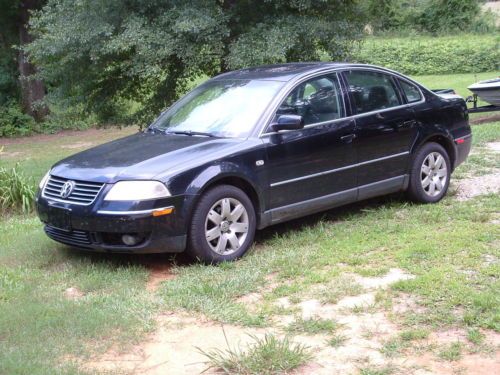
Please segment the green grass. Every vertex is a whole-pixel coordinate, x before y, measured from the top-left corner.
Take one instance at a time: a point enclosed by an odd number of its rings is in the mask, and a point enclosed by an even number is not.
[[[336,334],[327,340],[327,344],[332,347],[337,348],[338,348],[344,345],[347,340],[348,342],[348,337],[342,334]]]
[[[467,333],[467,337],[468,341],[469,341],[475,345],[480,345],[484,342],[485,336],[479,329],[475,328],[470,328]]]
[[[156,310],[155,303],[144,290],[145,272],[143,268],[106,260],[98,257],[89,257],[55,244],[41,234],[39,221],[33,217],[14,216],[0,223],[0,338],[0,374],[44,374],[53,373],[54,366],[59,366],[60,358],[67,355],[78,356],[95,351],[104,350],[115,342],[134,342],[140,335],[153,327],[153,316]],[[67,299],[63,292],[70,287],[77,287],[85,296],[76,300]],[[59,373],[74,373],[71,367],[62,365]]]
[[[443,347],[439,352],[438,354],[440,358],[446,361],[455,361],[461,358],[462,354],[462,345],[459,341],[452,343]]]
[[[450,88],[454,89],[457,93],[465,98],[472,95],[472,92],[467,89],[467,87],[479,81],[493,78],[498,76],[499,72],[485,72],[483,73],[468,73],[458,74],[436,75],[428,75],[412,76],[411,78],[430,89],[446,89]]]
[[[346,275],[355,273],[367,276],[383,276],[389,268],[396,267],[414,275],[415,279],[398,282],[383,294],[383,303],[373,307],[382,309],[402,291],[416,298],[421,308],[394,316],[404,327],[396,345],[387,345],[388,352],[397,353],[397,345],[423,338],[427,332],[452,326],[467,329],[469,342],[481,343],[480,329],[500,331],[500,269],[497,263],[486,260],[500,258],[498,243],[500,228],[491,221],[498,216],[500,201],[499,195],[487,195],[460,202],[450,195],[437,205],[413,205],[397,195],[363,202],[268,228],[257,233],[256,244],[246,257],[237,262],[216,267],[193,264],[174,264],[175,278],[162,284],[156,293],[146,291],[147,270],[141,265],[141,257],[81,253],[53,242],[44,235],[41,224],[33,214],[2,216],[0,223],[0,373],[73,374],[85,372],[64,359],[101,353],[111,346],[134,343],[155,327],[154,316],[161,311],[186,311],[192,314],[199,313],[215,321],[250,326],[271,327],[276,314],[297,314],[296,305],[286,309],[272,308],[277,298],[288,297],[293,304],[311,298],[333,303],[344,296],[358,294],[363,290]],[[12,143],[0,140],[4,147],[0,165],[9,168],[19,162],[21,170],[35,180],[40,179],[52,163],[87,146],[68,149],[61,146],[83,142],[95,144],[131,133],[125,130],[64,134],[50,138],[36,137]],[[477,165],[489,171],[497,162],[484,145],[488,142],[500,140],[500,121],[473,127],[473,147],[477,156],[457,170],[458,175],[473,175],[478,173]],[[298,321],[293,333],[329,333],[334,346],[341,343],[334,321]],[[238,298],[250,293],[261,293],[263,304],[245,305]],[[84,296],[74,300],[65,298],[64,291],[71,287],[79,289]],[[444,358],[456,358],[457,347],[441,349]],[[387,373],[385,368],[366,368],[364,373]],[[264,348],[279,348],[278,342]]]
[[[121,130],[116,128],[103,130],[99,130],[63,132],[55,135],[41,135],[17,139],[10,139],[0,138],[0,167],[11,168],[18,164],[21,171],[38,183],[53,164],[66,157],[93,146],[131,134],[137,131],[137,127],[128,127]]]
[[[302,333],[311,335],[323,333],[327,333],[326,334],[334,332],[338,327],[338,325],[335,321],[326,319],[316,318],[307,318],[309,319],[298,318],[292,323],[286,327],[287,332],[291,333],[300,334]]]
[[[294,369],[310,360],[312,356],[308,348],[300,344],[293,343],[286,337],[282,339],[270,334],[266,334],[263,338],[253,337],[253,342],[246,351],[230,348],[228,343],[228,348],[224,350],[218,349],[213,349],[209,351],[199,351],[206,356],[208,360],[209,367],[228,374],[254,375],[261,375],[282,374]]]
[[[401,340],[406,341],[421,340],[427,338],[430,332],[426,329],[418,328],[414,328],[416,329],[409,329],[402,332],[399,334]]]
[[[387,366],[381,366],[375,367],[377,366],[366,367],[360,368],[359,374],[362,375],[390,375],[396,372],[396,371],[395,367],[389,365]]]

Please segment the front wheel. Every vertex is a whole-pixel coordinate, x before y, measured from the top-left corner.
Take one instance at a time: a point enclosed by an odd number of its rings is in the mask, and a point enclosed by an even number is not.
[[[434,203],[440,201],[446,193],[449,186],[451,172],[450,159],[445,149],[440,145],[434,142],[430,142],[423,145],[417,152],[414,158],[410,174],[410,182],[408,192],[411,199],[418,202],[427,203]]]
[[[256,216],[252,202],[242,190],[230,185],[219,185],[209,190],[202,195],[194,210],[189,230],[187,251],[190,256],[205,263],[216,263],[235,260],[243,255],[252,245],[256,228]]]

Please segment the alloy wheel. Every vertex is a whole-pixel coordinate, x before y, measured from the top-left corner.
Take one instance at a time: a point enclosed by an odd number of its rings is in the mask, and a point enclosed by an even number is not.
[[[424,192],[428,195],[432,197],[439,195],[446,186],[448,175],[446,159],[438,152],[434,151],[429,154],[424,160],[421,167],[421,182]]]
[[[224,198],[217,201],[209,210],[205,222],[205,235],[207,242],[212,250],[218,254],[223,255],[228,255],[237,251],[244,243],[248,233],[249,227],[249,218],[247,210],[241,202],[234,198]]]

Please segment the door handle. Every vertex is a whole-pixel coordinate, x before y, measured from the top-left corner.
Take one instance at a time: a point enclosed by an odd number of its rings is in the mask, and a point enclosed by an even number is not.
[[[413,127],[416,121],[414,120],[408,120],[404,121],[398,125],[398,128],[409,128]]]
[[[341,141],[345,143],[350,143],[356,138],[356,134],[352,133],[354,134],[343,135],[345,136],[340,137]]]

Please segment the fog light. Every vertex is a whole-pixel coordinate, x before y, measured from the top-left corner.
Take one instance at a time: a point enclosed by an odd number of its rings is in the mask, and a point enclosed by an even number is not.
[[[126,234],[121,237],[123,243],[128,246],[133,246],[140,242],[142,239],[142,238],[136,235],[128,234]]]

